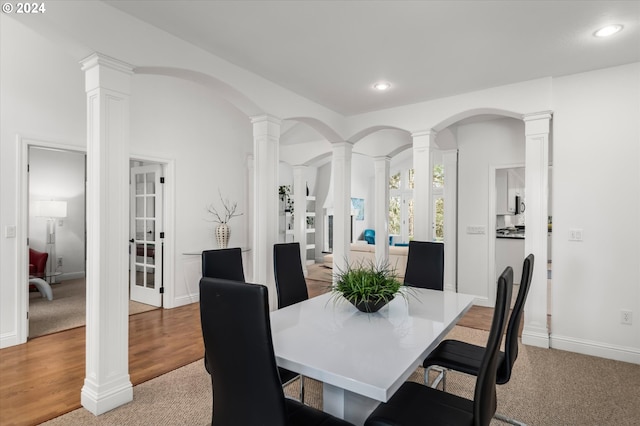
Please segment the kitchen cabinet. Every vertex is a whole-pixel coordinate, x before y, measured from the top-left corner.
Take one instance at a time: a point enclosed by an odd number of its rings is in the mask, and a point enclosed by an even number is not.
[[[496,183],[496,215],[515,215],[517,211],[516,208],[516,196],[523,197],[524,195],[524,168],[519,168],[515,169],[497,169],[495,181]]]
[[[497,280],[499,276],[507,266],[511,266],[513,269],[513,275],[514,283],[518,284],[521,280],[522,270],[522,265],[525,257],[524,252],[524,238],[496,238],[495,251],[495,271],[496,275],[495,279]]]

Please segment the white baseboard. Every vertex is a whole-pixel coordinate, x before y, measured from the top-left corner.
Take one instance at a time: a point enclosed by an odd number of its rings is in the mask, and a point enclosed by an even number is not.
[[[0,335],[0,349],[9,347],[24,343],[26,342],[20,342],[18,339],[17,333],[13,332],[11,333],[7,333]]]
[[[474,300],[473,305],[478,306],[489,307],[493,308],[495,306],[489,303],[489,299],[486,297],[484,297],[476,296]]]
[[[77,272],[67,272],[55,277],[57,282],[68,280],[84,278],[86,277],[86,273],[83,271],[79,271]]]
[[[182,296],[175,298],[171,307],[172,308],[173,308],[199,302],[199,294],[191,294],[183,296]]]
[[[562,350],[609,359],[637,364],[640,364],[640,349],[613,345],[588,340],[578,339],[571,337],[552,334],[550,338],[550,343],[552,348]]]
[[[522,333],[522,343],[526,345],[539,347],[542,348],[549,348],[550,346],[548,333],[544,329],[538,331],[529,329],[528,330],[526,324]]]

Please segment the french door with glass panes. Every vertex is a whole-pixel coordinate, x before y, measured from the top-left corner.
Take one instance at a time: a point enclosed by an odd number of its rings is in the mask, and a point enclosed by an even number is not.
[[[413,196],[413,190],[399,192],[394,190],[395,195],[391,195],[390,200],[389,234],[393,237],[393,243],[407,243],[412,240],[414,235]]]
[[[131,300],[159,307],[162,305],[162,251],[162,200],[161,165],[148,165],[131,168],[131,234],[130,245],[130,296]]]

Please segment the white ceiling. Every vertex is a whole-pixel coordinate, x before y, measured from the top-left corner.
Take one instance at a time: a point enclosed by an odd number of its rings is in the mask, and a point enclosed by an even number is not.
[[[550,76],[554,77],[640,61],[640,1],[483,1],[174,1],[105,1],[110,5],[173,34],[218,56],[344,115],[350,115],[424,101],[496,86]],[[591,34],[599,28],[612,22],[625,25],[624,31],[606,39],[597,39]],[[377,93],[370,86],[379,79],[391,82],[392,90]]]

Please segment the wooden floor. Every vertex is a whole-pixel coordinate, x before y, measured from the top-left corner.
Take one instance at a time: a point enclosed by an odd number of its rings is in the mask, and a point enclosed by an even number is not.
[[[80,407],[80,393],[85,375],[85,326],[32,339],[25,344],[0,350],[0,425],[36,425]],[[130,316],[129,327],[129,371],[132,384],[136,385],[202,358],[204,353],[199,314],[199,303],[168,310],[160,309]]]
[[[0,350],[0,425],[35,425],[80,407],[80,393],[85,375],[85,326],[36,338],[24,344]],[[204,353],[199,314],[199,303],[168,310],[160,309],[130,316],[129,327],[129,358],[131,382],[136,385],[202,358]],[[473,307],[460,322],[474,328],[489,329],[493,309]],[[311,297],[327,291],[327,282],[310,281],[308,286]]]

